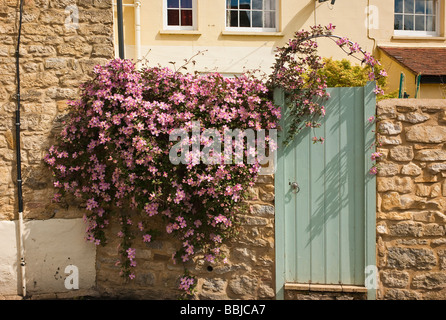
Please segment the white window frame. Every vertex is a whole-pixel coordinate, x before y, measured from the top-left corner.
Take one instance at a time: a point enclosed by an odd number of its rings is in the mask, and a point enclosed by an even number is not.
[[[440,2],[442,1],[436,0],[435,0],[434,5],[435,15],[435,31],[427,31],[405,30],[395,30],[394,28],[394,35],[397,36],[421,37],[438,37],[439,35],[440,21],[441,18],[440,13]],[[397,13],[394,12],[394,18]]]
[[[163,0],[163,29],[166,30],[197,30],[197,0],[192,0],[192,26],[169,26],[168,23],[168,11],[167,0]],[[179,18],[181,24],[181,15]]]
[[[227,25],[228,23],[228,11],[229,11],[226,6],[226,0],[222,0],[224,1],[225,11],[225,30],[227,31],[248,32],[276,32],[278,31],[279,15],[279,5],[280,1],[279,0],[275,0],[275,26],[274,28],[270,28],[248,27],[231,27]],[[262,12],[265,11],[269,11],[267,10],[262,10]],[[247,11],[252,11],[252,9],[251,9]]]

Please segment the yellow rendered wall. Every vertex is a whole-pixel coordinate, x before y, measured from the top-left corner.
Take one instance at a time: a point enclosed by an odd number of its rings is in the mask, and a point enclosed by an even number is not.
[[[446,97],[446,86],[443,84],[423,84],[425,85],[421,85],[420,90],[419,97],[422,98],[441,99],[445,99]]]
[[[197,59],[199,71],[212,70],[216,65],[225,68],[222,72],[242,72],[242,62],[247,62],[247,67],[258,66],[267,71],[273,61],[274,49],[278,46],[283,46],[293,35],[295,31],[306,29],[315,24],[327,25],[331,23],[337,26],[336,34],[348,37],[352,40],[359,43],[366,50],[373,50],[374,41],[367,38],[366,21],[366,0],[357,0],[353,1],[339,0],[332,6],[329,2],[321,3],[311,0],[304,1],[288,0],[279,1],[279,11],[278,33],[254,33],[232,32],[225,31],[225,0],[198,0],[197,31],[169,31],[163,30],[163,0],[142,0],[141,13],[141,31],[142,53],[143,57],[150,50],[147,58],[155,64],[159,63],[164,64],[169,61],[174,60],[179,62],[199,51],[208,50],[204,56]],[[126,58],[135,58],[134,8],[130,7],[124,7]],[[319,40],[321,55],[344,59],[345,55],[331,40]],[[133,4],[133,0],[128,0],[123,2]],[[223,60],[232,60],[231,64]]]
[[[388,74],[387,88],[387,92],[391,92],[399,90],[401,73],[404,75],[403,92],[407,92],[410,96],[410,98],[415,98],[416,87],[415,80],[415,76],[412,71],[406,68],[383,52],[380,52],[379,60],[380,60],[384,68]]]
[[[436,84],[420,84],[417,95],[416,76],[410,69],[406,68],[383,52],[380,52],[379,59],[389,76],[387,84],[386,93],[390,93],[399,90],[401,73],[404,73],[403,92],[409,93],[409,98],[416,98],[445,99],[446,97],[446,85]]]
[[[184,61],[201,51],[205,51],[203,55],[195,57],[196,65],[188,70],[201,72],[216,71],[229,74],[240,73],[245,69],[260,69],[268,73],[274,61],[274,51],[276,47],[282,46],[293,36],[294,32],[317,24],[326,25],[330,23],[336,26],[335,34],[359,43],[362,48],[379,56],[378,46],[445,46],[444,29],[445,18],[441,21],[439,37],[424,38],[400,37],[393,36],[393,0],[336,0],[335,4],[331,6],[330,1],[319,3],[315,0],[279,0],[279,16],[277,32],[263,33],[225,31],[225,0],[197,0],[197,28],[193,31],[168,31],[163,29],[163,0],[142,0],[141,13],[141,56],[146,57],[150,65],[170,66],[169,62],[173,61],[178,68]],[[126,58],[136,59],[135,48],[134,7],[124,7],[125,44]],[[346,54],[329,39],[318,39],[321,56],[337,59],[345,58]],[[399,72],[395,66],[391,65],[388,93],[395,88],[394,82],[399,83]],[[440,0],[441,17],[445,15],[445,0]],[[406,81],[411,91],[409,76],[407,73]],[[133,4],[134,0],[124,0],[124,3]],[[117,33],[115,34],[117,44]]]

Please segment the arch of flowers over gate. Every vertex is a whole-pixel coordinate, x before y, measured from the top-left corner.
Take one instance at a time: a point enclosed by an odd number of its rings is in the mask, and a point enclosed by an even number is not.
[[[324,106],[315,102],[315,97],[327,98],[325,79],[317,72],[324,66],[317,52],[317,43],[312,39],[330,37],[350,55],[362,53],[364,57],[361,61],[371,66],[370,80],[385,76],[383,70],[378,74],[374,67],[378,62],[355,43],[332,34],[334,26],[313,26],[310,31],[300,31],[282,48],[278,48],[272,74],[266,80],[258,79],[250,72],[234,78],[226,78],[217,73],[202,75],[178,72],[167,68],[155,67],[137,69],[134,63],[128,60],[114,59],[104,66],[95,66],[93,79],[82,85],[80,99],[70,102],[70,112],[56,143],[49,150],[44,159],[52,171],[57,192],[53,201],[59,201],[67,194],[75,195],[86,208],[87,239],[98,245],[107,245],[105,230],[114,214],[118,217],[121,229],[115,236],[121,239],[119,264],[122,276],[132,280],[135,276],[134,269],[136,265],[134,241],[151,242],[161,231],[171,234],[182,241],[173,259],[178,262],[186,262],[197,256],[210,262],[225,260],[221,247],[225,240],[233,236],[237,226],[236,215],[247,209],[243,201],[248,196],[246,190],[255,183],[261,167],[259,161],[248,163],[226,163],[211,164],[194,161],[176,164],[169,161],[169,152],[176,142],[168,138],[174,129],[192,130],[193,122],[200,122],[202,129],[212,128],[223,134],[225,130],[277,129],[281,111],[273,102],[272,93],[274,88],[281,86],[294,102],[291,114],[295,119],[289,140],[304,127],[317,127],[317,119],[325,113]],[[191,295],[196,283],[192,275],[185,274],[180,281],[180,289]],[[157,231],[151,223],[153,216],[162,216],[165,228]],[[207,146],[210,141],[201,134],[199,144]],[[198,142],[189,139],[189,146]],[[324,142],[322,137],[313,140]]]

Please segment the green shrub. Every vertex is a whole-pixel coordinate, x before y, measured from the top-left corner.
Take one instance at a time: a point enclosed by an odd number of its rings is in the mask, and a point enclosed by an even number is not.
[[[327,85],[329,87],[354,87],[365,86],[369,79],[369,75],[372,71],[370,66],[353,65],[348,59],[334,60],[331,58],[323,58],[325,65],[319,72],[320,75],[326,77]],[[378,80],[378,83],[381,87],[385,87],[387,78],[383,77]],[[381,65],[375,65],[375,74],[378,74],[384,70]]]

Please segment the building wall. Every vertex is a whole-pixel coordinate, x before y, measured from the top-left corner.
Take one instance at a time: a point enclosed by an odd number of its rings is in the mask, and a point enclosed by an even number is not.
[[[386,72],[389,74],[387,88],[388,92],[394,92],[399,90],[400,84],[401,74],[405,75],[404,76],[404,80],[402,90],[403,93],[406,92],[410,98],[415,98],[416,90],[416,75],[410,70],[406,68],[389,56],[383,52],[381,52],[380,57],[380,61],[385,67]]]
[[[61,127],[62,122],[67,112],[67,99],[76,99],[80,84],[89,78],[93,66],[104,62],[113,57],[113,18],[110,0],[25,0],[20,51],[21,107],[21,145],[24,215],[25,272],[27,295],[70,295],[63,282],[72,274],[64,269],[71,264],[78,267],[80,288],[76,294],[89,292],[95,284],[95,246],[83,240],[85,227],[82,219],[83,213],[75,202],[65,201],[59,205],[52,203],[54,191],[49,170],[45,166],[42,159]],[[18,206],[16,185],[15,112],[17,107],[16,90],[15,52],[17,40],[19,0],[0,0],[0,194],[0,295],[7,296],[21,294],[21,269],[19,265],[18,228]],[[78,10],[78,18],[69,10],[70,6]]]
[[[155,64],[160,63],[167,66],[171,60],[180,63],[200,50],[208,50],[203,57],[197,57],[196,71],[204,72],[210,70],[216,70],[223,73],[239,73],[243,71],[243,67],[250,68],[259,68],[268,73],[274,60],[274,49],[285,44],[293,35],[297,31],[315,24],[327,24],[332,23],[337,26],[337,33],[350,36],[361,44],[368,50],[373,50],[373,41],[367,39],[365,23],[366,19],[365,7],[366,1],[338,1],[335,6],[331,6],[327,3],[320,4],[314,1],[302,1],[284,0],[280,1],[278,32],[262,33],[233,32],[225,30],[225,7],[226,1],[208,1],[198,0],[198,26],[196,31],[168,31],[163,28],[163,0],[156,0],[149,3],[142,2],[141,11],[141,28],[142,56],[146,56],[150,63]],[[130,7],[124,7],[125,22],[126,56],[130,58],[136,58],[134,54],[135,37],[134,26],[134,9]],[[346,57],[341,50],[333,50],[335,46],[327,41],[321,49],[326,56]],[[357,26],[353,29],[344,23],[345,19],[351,19],[351,24]],[[127,0],[126,3],[133,3],[133,0]]]
[[[417,95],[417,86],[416,82],[417,76],[414,72],[399,63],[393,58],[381,51],[379,51],[378,56],[381,63],[388,74],[387,93],[398,92],[400,87],[401,74],[405,75],[402,87],[402,93],[406,92],[409,96],[409,98],[432,99],[446,99],[446,86],[443,84],[420,84]]]
[[[313,0],[296,1],[292,0],[279,0],[279,19],[277,32],[261,33],[225,31],[225,0],[197,0],[197,31],[168,31],[163,28],[163,0],[153,0],[149,2],[142,1],[141,10],[141,57],[145,57],[150,65],[171,66],[170,62],[175,62],[177,67],[182,65],[183,61],[204,50],[204,54],[196,57],[196,66],[189,66],[189,70],[203,72],[216,71],[226,74],[239,74],[245,69],[259,69],[268,73],[274,61],[274,48],[283,46],[298,30],[306,29],[315,24],[327,25],[331,23],[336,26],[335,34],[347,37],[354,42],[358,42],[363,49],[381,58],[380,46],[445,46],[445,0],[440,0],[440,10],[439,37],[423,37],[395,36],[393,31],[394,11],[393,1],[371,0],[337,0],[333,6],[329,1],[321,3]],[[134,7],[124,7],[125,43],[126,57],[137,60],[135,48],[135,22]],[[340,60],[348,57],[329,39],[318,39],[320,55]],[[384,69],[391,69],[387,94],[399,89],[400,71],[395,72],[395,63],[383,57]],[[434,90],[427,88],[422,90],[423,98],[444,98],[437,84]],[[412,92],[412,82],[407,81],[408,91]],[[133,4],[134,0],[125,0],[124,3]],[[409,71],[405,78],[412,77]],[[355,63],[359,63],[356,59],[351,60]]]
[[[378,105],[378,115],[380,120],[377,124],[381,146],[377,149],[385,155],[379,163],[380,169],[377,179],[377,258],[380,286],[378,292],[378,299],[425,299],[429,300],[446,298],[446,214],[446,153],[445,149],[446,135],[446,103],[442,100],[393,99],[381,101]]]

